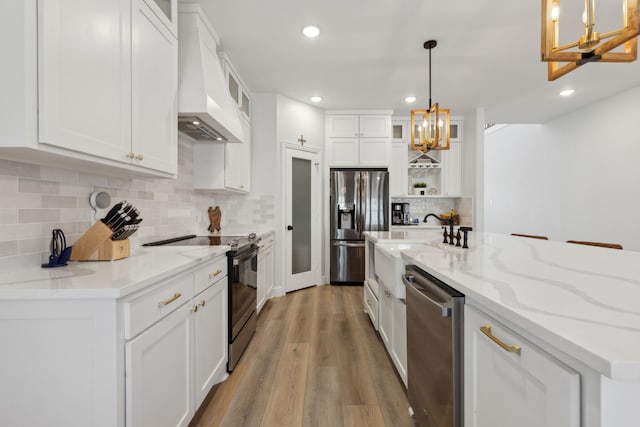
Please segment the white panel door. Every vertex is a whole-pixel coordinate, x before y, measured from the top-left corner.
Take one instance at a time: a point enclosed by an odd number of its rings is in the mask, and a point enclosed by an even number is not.
[[[130,2],[126,0],[103,1],[95,0],[39,0],[38,5],[38,54],[39,142],[122,162],[128,162],[127,155],[131,144],[130,123]]]
[[[285,242],[285,291],[289,292],[318,284],[320,276],[320,231],[322,226],[320,218],[320,170],[319,153],[288,147],[285,151],[285,174],[286,224],[287,228]]]
[[[363,166],[387,166],[389,163],[391,144],[389,138],[360,138],[359,143],[359,163]]]
[[[392,144],[391,153],[388,170],[389,170],[389,180],[390,196],[405,197],[408,191],[408,148],[406,143],[399,143],[397,144]]]
[[[391,138],[391,117],[388,115],[361,115],[359,118],[359,136],[366,138]]]
[[[455,143],[451,142],[449,150],[442,150],[442,161],[443,185],[442,194],[448,196],[461,196],[462,192],[462,143]]]
[[[530,427],[580,427],[580,378],[578,374],[549,355],[499,323],[465,304],[464,322],[465,340],[464,373],[465,427],[486,427],[507,426]],[[500,347],[479,329],[486,325],[490,326],[491,333],[508,346],[517,345],[521,347],[520,353],[509,352]]]
[[[126,426],[145,427],[180,427],[187,426],[193,414],[194,391],[192,375],[192,348],[191,341],[193,337],[192,305],[187,303],[140,335],[125,344],[126,396]]]
[[[407,385],[407,330],[406,307],[406,302],[394,297],[392,300],[392,313],[393,319],[392,324],[393,330],[392,337],[393,341],[392,346],[392,357],[397,370],[406,388]]]
[[[251,174],[251,137],[250,126],[248,122],[241,120],[244,135],[244,139],[242,143],[225,143],[225,187],[245,192],[250,192]]]
[[[328,141],[329,145],[329,158],[330,166],[359,166],[359,139],[355,136],[350,138],[330,138]]]
[[[392,295],[387,289],[385,285],[381,283],[379,299],[379,332],[383,342],[388,352],[391,354],[392,336],[393,330]]]
[[[131,67],[132,79],[131,99],[132,111],[132,142],[131,151],[134,155],[133,163],[144,167],[169,173],[177,173],[177,91],[178,87],[177,72],[177,40],[143,0],[132,0],[132,63]]]
[[[220,381],[226,374],[228,346],[227,329],[228,318],[227,313],[228,300],[227,295],[227,279],[218,281],[193,299],[198,310],[194,312],[195,325],[194,329],[195,337],[195,361],[194,365],[195,369],[194,383],[196,388],[195,395],[195,409],[198,408],[214,384]]]
[[[328,137],[333,138],[344,138],[359,137],[359,126],[358,115],[330,115],[328,118]]]

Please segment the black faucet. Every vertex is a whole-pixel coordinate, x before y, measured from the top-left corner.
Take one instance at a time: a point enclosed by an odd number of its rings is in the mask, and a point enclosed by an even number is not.
[[[449,243],[450,245],[454,245],[454,224],[455,220],[454,217],[453,212],[452,210],[450,218],[448,219],[449,223],[449,231],[448,235],[450,240]],[[423,222],[425,222],[426,223],[429,217],[432,216],[442,222],[443,220],[441,217],[433,213],[429,213],[424,217]],[[444,243],[447,243],[447,234],[445,230],[445,239]]]

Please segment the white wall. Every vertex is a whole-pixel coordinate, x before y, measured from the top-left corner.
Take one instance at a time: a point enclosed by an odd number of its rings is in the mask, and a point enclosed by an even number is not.
[[[640,137],[640,86],[541,125],[510,125],[485,135],[484,160],[485,223],[487,232],[543,234],[554,240],[585,240],[620,243],[625,249],[640,250],[640,222],[637,215],[640,208],[640,193],[637,187],[640,182]]]

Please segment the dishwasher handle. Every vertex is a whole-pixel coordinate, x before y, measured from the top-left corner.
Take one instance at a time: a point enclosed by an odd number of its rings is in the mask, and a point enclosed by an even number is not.
[[[414,276],[406,274],[407,275],[402,275],[402,280],[406,287],[410,287],[423,299],[440,310],[442,317],[451,317],[452,313],[452,307],[450,303],[443,304],[431,298],[418,288],[414,283]]]

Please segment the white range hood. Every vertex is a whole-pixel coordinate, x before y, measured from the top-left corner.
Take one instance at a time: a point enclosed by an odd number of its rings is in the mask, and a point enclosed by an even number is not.
[[[179,35],[179,82],[178,105],[178,127],[180,131],[199,141],[222,142],[243,142],[244,137],[237,106],[233,102],[228,91],[220,60],[217,55],[218,36],[198,4],[180,4],[178,29]]]

